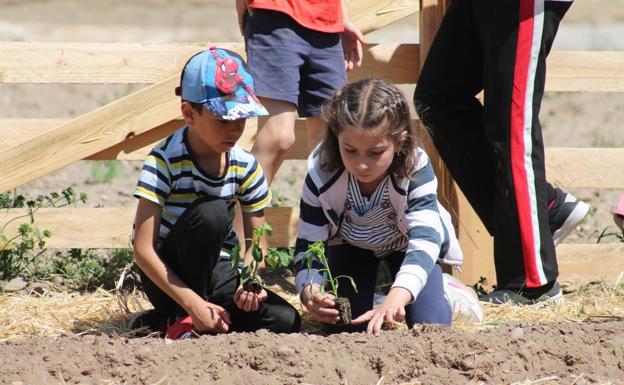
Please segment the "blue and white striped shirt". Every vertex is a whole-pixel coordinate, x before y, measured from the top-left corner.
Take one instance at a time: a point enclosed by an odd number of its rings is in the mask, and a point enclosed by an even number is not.
[[[427,281],[428,275],[438,260],[442,259],[454,264],[461,264],[462,256],[447,212],[437,201],[437,181],[428,157],[422,149],[417,149],[413,155],[417,160],[410,179],[391,176],[387,177],[388,200],[397,216],[387,223],[395,226],[401,234],[407,238],[406,255],[392,287],[402,287],[411,292],[414,301]],[[310,283],[323,283],[322,275],[318,273],[320,265],[314,265],[309,274],[302,260],[305,252],[310,244],[317,241],[326,242],[338,238],[341,226],[345,217],[345,205],[351,175],[343,168],[327,172],[320,167],[322,163],[318,156],[318,151],[313,151],[308,160],[308,173],[305,180],[300,207],[300,218],[297,243],[295,247],[296,287],[300,291]]]

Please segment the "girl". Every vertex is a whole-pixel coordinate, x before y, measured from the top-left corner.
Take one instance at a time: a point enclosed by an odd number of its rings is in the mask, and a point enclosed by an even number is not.
[[[412,127],[408,104],[399,90],[387,81],[368,79],[347,85],[327,102],[323,109],[323,116],[327,123],[327,135],[310,157],[300,205],[300,222],[295,252],[297,270],[296,283],[301,299],[313,318],[334,325],[339,317],[331,295],[321,293],[322,278],[317,269],[307,271],[303,258],[308,245],[316,241],[324,241],[332,276],[347,275],[353,277],[358,289],[357,294],[347,282],[339,286],[339,295],[350,299],[354,321],[339,331],[365,331],[379,335],[383,323],[391,324],[405,316],[409,327],[416,323],[451,324],[451,310],[444,297],[442,273],[438,262],[442,260],[455,265],[461,264],[462,255],[448,214],[437,201],[437,182],[427,154],[418,146],[419,140]],[[381,305],[372,310],[377,269],[381,259],[385,259],[395,279],[388,295]]]

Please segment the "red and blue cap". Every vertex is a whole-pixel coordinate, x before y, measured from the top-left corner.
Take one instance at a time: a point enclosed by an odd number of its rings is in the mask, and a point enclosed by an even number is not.
[[[182,100],[201,104],[216,117],[223,120],[237,120],[257,116],[268,115],[267,111],[260,103],[254,93],[254,81],[245,62],[237,53],[221,48],[211,47],[210,49],[196,54],[187,61],[181,75],[180,87],[176,87],[176,95],[180,96]]]

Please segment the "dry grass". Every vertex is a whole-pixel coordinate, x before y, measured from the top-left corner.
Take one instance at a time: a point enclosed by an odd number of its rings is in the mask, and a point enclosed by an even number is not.
[[[33,292],[25,294],[5,294],[0,296],[0,340],[17,337],[98,334],[128,336],[133,334],[127,327],[127,323],[132,313],[150,308],[150,304],[140,292],[121,295],[116,292],[98,290],[92,293],[60,292],[45,291],[41,293]],[[472,330],[513,321],[539,321],[544,322],[585,321],[611,319],[624,320],[624,284],[609,284],[605,282],[595,282],[578,288],[572,292],[565,295],[564,305],[524,306],[501,305],[497,306],[485,306],[486,321],[484,325],[456,325],[457,328]],[[304,330],[310,332],[319,331],[319,325],[311,321],[295,295],[276,286],[270,288],[283,297],[303,314]]]
[[[143,295],[135,293],[126,296],[122,296],[103,290],[98,290],[92,293],[57,292],[46,291],[42,293],[33,292],[28,294],[5,294],[0,297],[0,340],[17,337],[34,336],[48,336],[94,334],[125,335],[129,333],[126,326],[130,313],[150,307]]]
[[[513,306],[509,304],[495,306],[487,305],[484,307],[486,319],[485,325],[493,325],[505,323],[511,321],[537,321],[546,322],[608,320],[624,320],[624,285],[618,280],[615,284],[602,281],[595,282],[581,286],[564,295],[565,301],[563,305],[549,304],[538,306]]]

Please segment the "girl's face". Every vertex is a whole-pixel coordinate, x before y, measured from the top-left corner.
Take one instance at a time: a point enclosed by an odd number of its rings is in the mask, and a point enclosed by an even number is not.
[[[358,181],[363,192],[370,189],[374,190],[387,174],[394,158],[396,150],[396,142],[386,134],[385,130],[381,129],[373,130],[366,130],[355,128],[344,128],[338,137],[340,153],[344,166]]]

